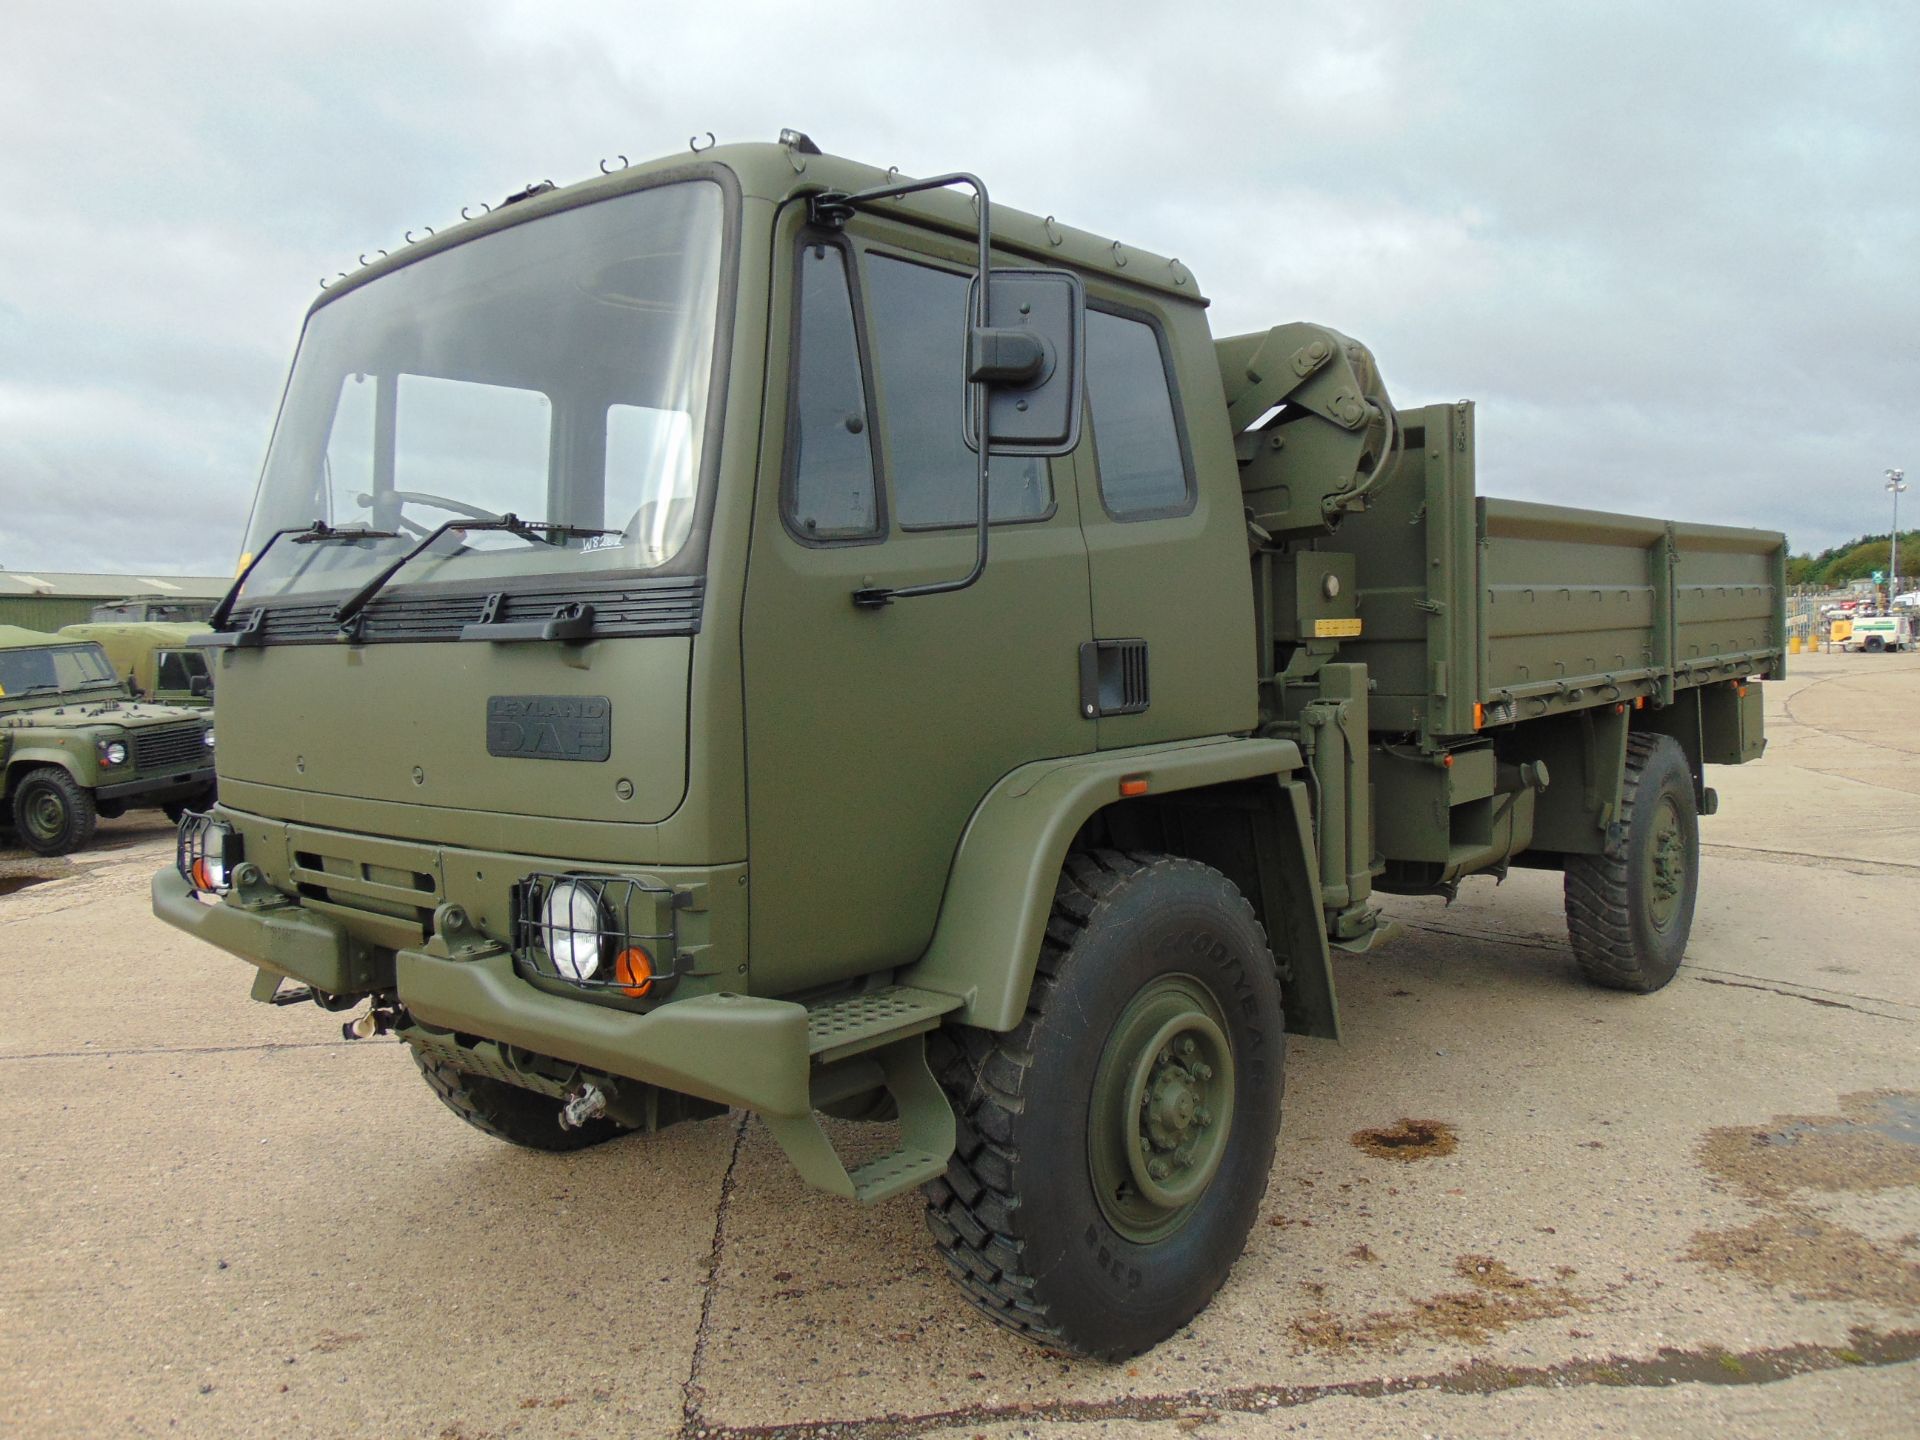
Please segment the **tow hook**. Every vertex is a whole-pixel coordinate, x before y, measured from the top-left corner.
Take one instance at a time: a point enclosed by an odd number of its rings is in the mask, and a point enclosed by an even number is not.
[[[407,1020],[397,1008],[388,1008],[372,1003],[367,1011],[342,1024],[343,1037],[348,1040],[364,1039],[386,1034],[406,1024]]]
[[[559,1116],[559,1122],[563,1130],[577,1130],[605,1111],[607,1104],[607,1096],[600,1088],[592,1084],[584,1084],[567,1095]]]

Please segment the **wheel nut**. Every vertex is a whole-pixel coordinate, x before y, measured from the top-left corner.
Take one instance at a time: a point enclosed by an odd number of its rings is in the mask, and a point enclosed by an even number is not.
[[[1202,1108],[1196,1117],[1196,1123],[1201,1128],[1209,1127],[1214,1122],[1210,1109]]]
[[[1168,1161],[1164,1159],[1156,1159],[1149,1165],[1149,1173],[1157,1180],[1164,1180],[1170,1172],[1171,1167]]]
[[[1190,1036],[1183,1039],[1181,1043],[1182,1054],[1190,1056],[1195,1053],[1196,1046],[1194,1040]]]
[[[1212,1068],[1204,1063],[1197,1063],[1193,1068],[1193,1074],[1199,1080],[1204,1082],[1211,1079],[1213,1074]]]

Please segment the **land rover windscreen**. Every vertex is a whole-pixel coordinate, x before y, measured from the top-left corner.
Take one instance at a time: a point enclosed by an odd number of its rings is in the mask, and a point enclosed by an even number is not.
[[[235,742],[221,766],[238,806],[352,828],[393,823],[317,797],[416,806],[407,829],[437,839],[452,831],[421,808],[649,823],[671,814],[684,794],[687,685],[701,594],[725,351],[722,295],[730,291],[732,186],[706,177],[673,180],[558,209],[537,195],[481,222],[473,237],[400,264],[390,260],[313,308],[301,340],[249,524],[242,565],[253,562],[228,625],[251,633],[225,651],[219,685]],[[526,758],[610,760],[627,783],[587,801],[560,792],[549,769]],[[635,637],[588,674],[561,653],[571,641]],[[607,696],[622,708],[616,724],[603,724]],[[525,726],[529,713],[568,724]]]

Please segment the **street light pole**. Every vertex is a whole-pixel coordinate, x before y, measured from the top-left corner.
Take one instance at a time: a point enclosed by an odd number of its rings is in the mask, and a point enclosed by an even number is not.
[[[1904,477],[1904,470],[1899,468],[1887,468],[1886,473],[1886,489],[1893,494],[1893,522],[1890,551],[1888,606],[1888,614],[1894,611],[1893,600],[1898,593],[1899,577],[1898,554],[1899,533],[1898,528],[1898,497],[1907,487]]]

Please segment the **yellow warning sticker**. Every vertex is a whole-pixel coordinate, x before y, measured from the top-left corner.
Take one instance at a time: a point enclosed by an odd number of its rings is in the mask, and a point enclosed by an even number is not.
[[[1359,636],[1362,632],[1363,622],[1358,617],[1345,619],[1323,619],[1315,621],[1314,632],[1315,638],[1350,638]]]

